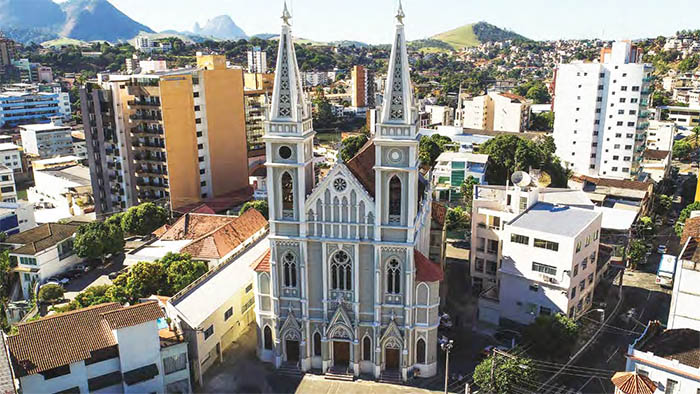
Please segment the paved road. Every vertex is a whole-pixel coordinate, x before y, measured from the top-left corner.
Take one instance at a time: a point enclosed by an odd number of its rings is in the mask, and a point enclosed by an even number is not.
[[[113,282],[107,277],[110,273],[121,270],[124,267],[123,262],[123,255],[116,257],[104,266],[98,267],[84,274],[80,277],[72,280],[66,285],[64,287],[66,291],[63,297],[69,301],[74,299],[76,295],[88,287],[107,284],[111,284]]]

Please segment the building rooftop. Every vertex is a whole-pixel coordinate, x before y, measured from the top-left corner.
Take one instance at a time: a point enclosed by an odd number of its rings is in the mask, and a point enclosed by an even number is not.
[[[488,161],[489,155],[483,154],[478,154],[466,152],[444,152],[440,154],[436,160],[438,162],[444,161],[448,162],[457,161],[461,161],[484,164]]]
[[[184,318],[191,327],[197,328],[227,300],[231,297],[231,291],[251,281],[253,277],[252,264],[269,251],[269,238],[263,237],[238,256],[215,267],[180,292],[175,295],[168,301]]]
[[[593,208],[594,205],[585,192],[579,190],[558,188],[545,188],[540,190],[538,200],[542,202],[546,202],[552,204],[559,204]]]
[[[38,373],[79,361],[88,359],[97,351],[111,347],[118,344],[112,330],[129,326],[138,325],[164,316],[156,301],[124,307],[116,303],[107,303],[47,317],[34,321],[17,325],[18,333],[6,339],[16,375],[20,377]]]
[[[687,218],[683,226],[683,230],[680,241],[680,245],[685,245],[686,241],[691,237],[700,237],[700,216],[696,216],[698,217],[693,217]]]
[[[648,377],[643,375],[640,375],[634,372],[616,372],[611,379],[612,382],[619,391],[624,394],[654,394],[657,388],[656,384]]]
[[[616,230],[629,230],[638,216],[639,210],[635,210],[596,206],[594,209],[597,212],[601,212],[603,216],[602,219],[602,223],[601,227],[605,229]]]
[[[23,129],[36,132],[53,131],[70,131],[72,127],[64,125],[59,125],[52,123],[45,124],[30,124],[18,126]]]
[[[0,143],[0,151],[17,150],[21,149],[20,148],[19,146],[12,143]]]
[[[345,164],[353,175],[362,185],[369,194],[374,198],[375,194],[375,173],[374,169],[375,161],[375,150],[374,141],[370,140],[360,149],[356,155]]]
[[[16,393],[16,388],[14,383],[14,379],[11,364],[6,350],[6,341],[4,335],[0,335],[0,348],[4,350],[0,352],[0,393],[7,394],[11,394]]]
[[[416,269],[416,281],[421,282],[427,282],[440,281],[444,279],[444,274],[440,264],[434,262],[418,251],[414,249],[414,261]]]
[[[643,156],[644,159],[653,160],[664,160],[669,156],[671,152],[666,150],[652,150],[648,149],[644,151]]]
[[[700,332],[692,329],[665,329],[657,320],[656,322],[650,322],[642,337],[637,340],[634,345],[636,350],[644,352],[651,352],[656,356],[671,360],[676,360],[682,364],[696,368],[700,368]]]
[[[252,267],[255,272],[270,272],[270,264],[271,250],[268,248],[266,253],[263,255],[251,265],[251,269]]]
[[[509,223],[510,226],[548,233],[571,237],[576,235],[602,214],[591,209],[586,209],[540,202],[532,206]]]
[[[33,164],[38,164],[46,166],[68,163],[78,162],[82,159],[77,156],[70,155],[68,156],[62,156],[51,158],[36,160],[32,161]]]
[[[49,248],[66,239],[70,238],[77,230],[79,226],[78,224],[47,223],[20,233],[9,236],[4,242],[5,244],[22,245],[21,247],[10,251],[13,254],[17,254],[34,255],[39,252]]]
[[[57,178],[73,183],[73,185],[66,184],[65,187],[86,186],[90,186],[91,183],[89,167],[77,164],[79,165],[73,165],[62,167],[51,167],[53,168],[38,170],[44,173],[49,174]]]

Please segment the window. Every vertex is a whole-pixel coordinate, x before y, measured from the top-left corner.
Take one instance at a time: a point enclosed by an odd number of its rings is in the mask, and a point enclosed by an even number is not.
[[[550,241],[535,238],[534,242],[534,246],[540,248],[546,249],[554,251],[558,251],[558,243]]]
[[[233,312],[233,308],[231,307],[226,310],[224,314],[224,320],[226,321],[232,316]]]
[[[200,184],[200,186],[206,186],[206,181],[201,181]]]
[[[163,359],[163,364],[165,375],[185,369],[187,365],[187,360],[186,353],[181,353],[179,354],[170,356]]]
[[[666,385],[665,394],[675,394],[680,392],[679,389],[679,384],[678,382],[671,379],[667,379]]]
[[[199,105],[195,105],[194,107],[194,111],[200,111],[200,107]]]
[[[625,150],[630,150],[632,149],[632,145],[625,145],[625,149],[624,147]]]
[[[540,309],[539,314],[542,315],[550,315],[552,314],[552,310],[549,308],[542,306],[540,306]]]
[[[624,114],[624,110],[623,109],[619,109],[621,110],[618,110],[618,114],[620,115]]]
[[[532,265],[532,270],[536,272],[540,272],[549,275],[556,276],[557,272],[557,268],[553,266],[543,264],[535,262],[533,262]]]
[[[490,216],[490,221],[489,228],[494,229],[500,230],[501,228],[501,224],[500,217],[496,216]]]
[[[204,149],[204,148],[203,144],[198,144],[197,147],[199,150]]]
[[[581,268],[582,272],[583,271],[587,268],[588,262],[588,257],[585,257],[580,264]]]
[[[26,257],[20,256],[19,259],[19,263],[25,265],[37,265],[36,259],[33,257]]]
[[[617,155],[615,155],[611,158],[614,160],[619,160],[619,156]]]
[[[511,242],[518,243],[526,245],[530,244],[529,243],[529,238],[530,237],[517,234],[511,234]]]
[[[630,103],[637,103],[638,101],[638,99],[636,98],[631,98]]]
[[[201,118],[196,118],[195,121],[196,124],[200,124],[202,123]]]
[[[193,96],[194,98],[198,98],[199,96],[199,92],[193,92]]]
[[[594,278],[592,273],[588,275],[588,283],[589,285],[593,283]]]
[[[204,162],[204,157],[201,157],[201,155],[198,159],[199,162]]]
[[[73,240],[74,239],[70,238],[65,241],[59,244],[58,246],[59,260],[62,260],[74,254],[73,244]]]
[[[520,197],[519,204],[519,208],[521,211],[527,209],[527,198],[525,197]]]
[[[578,275],[578,271],[579,267],[577,263],[575,266],[574,264],[573,271],[573,277],[576,277]]]
[[[581,241],[577,241],[576,246],[576,252],[580,252],[581,248],[582,248],[582,244]]]
[[[629,115],[636,115],[636,110],[629,110]]]
[[[591,253],[590,258],[591,263],[594,263],[595,261],[596,256],[596,252],[592,252],[594,253]]]
[[[314,335],[313,339],[314,347],[314,355],[317,356],[321,356],[322,354],[322,350],[321,337],[320,333],[316,332]]]
[[[570,298],[573,299],[575,298],[576,294],[576,287],[575,287],[571,289],[571,294]]]
[[[284,287],[288,287],[295,288],[297,284],[297,276],[296,272],[297,268],[295,255],[289,251],[284,254],[283,259]]]
[[[421,364],[425,364],[426,362],[426,344],[423,338],[420,338],[417,342],[416,347],[417,347],[416,351],[417,355],[417,362]]]
[[[586,238],[585,242],[585,246],[589,246],[591,243],[591,235],[588,235]]]
[[[636,371],[637,374],[643,376],[647,376],[648,378],[648,371],[641,369],[637,368]],[[700,388],[698,393],[699,394],[700,394]]]
[[[400,265],[398,261],[393,257],[387,264],[387,292],[390,294],[399,294],[401,286],[401,278]]]
[[[390,222],[391,220],[391,216],[398,217],[400,218],[401,212],[401,182],[398,177],[399,176],[394,175],[391,179],[389,183],[389,210]]]
[[[633,89],[631,90],[636,92],[640,90],[640,87],[638,86],[634,86],[631,88]]]
[[[272,350],[273,345],[272,342],[272,335],[271,330],[269,326],[265,326],[264,331],[264,336],[263,340],[264,344],[264,348],[267,350]]]
[[[622,126],[623,125],[623,121],[619,121],[615,124],[618,126]],[[617,135],[616,133],[616,137],[621,136],[621,134]]]
[[[209,338],[214,332],[214,328],[213,325],[210,325],[204,332],[204,338],[205,340]]]
[[[488,274],[495,275],[497,270],[497,263],[494,261],[488,261],[487,259],[486,264],[486,273]]]
[[[618,167],[612,167],[612,169],[610,170],[614,171],[618,171]]]
[[[580,281],[579,285],[579,289],[582,293],[585,288],[586,284],[586,280],[584,277],[584,279]]]
[[[593,237],[594,240],[597,240],[599,236],[599,230],[596,230]],[[595,254],[596,253],[592,254],[595,255]]]
[[[284,172],[281,179],[282,199],[282,206],[283,214],[284,216],[284,211],[288,211],[291,214],[293,214],[294,207],[293,182],[292,178],[289,172]]]
[[[196,134],[197,137],[202,137],[203,135],[204,134],[200,131],[197,131]]]
[[[200,175],[205,174],[205,169],[200,169]]]
[[[348,291],[352,289],[352,278],[351,263],[349,255],[345,252],[341,250],[336,253],[332,256],[331,269],[331,288],[334,290],[346,290]]]
[[[475,261],[475,270],[479,272],[483,272],[484,268],[484,260],[480,258],[476,258]]]
[[[583,299],[580,299],[577,305],[576,309],[579,313],[582,309],[583,305]]]
[[[627,125],[629,127],[634,127],[635,123],[636,122],[628,122]]]
[[[366,361],[371,361],[372,357],[372,350],[371,341],[369,337],[365,337],[363,340],[363,360]]]
[[[489,239],[487,245],[487,252],[493,254],[497,254],[498,252],[498,241]]]
[[[245,292],[248,293],[251,291],[252,291],[253,287],[253,286],[254,285],[250,284],[246,287]]]
[[[477,251],[481,251],[481,252],[485,251],[485,245],[486,241],[485,238],[481,237],[478,237],[477,240]]]
[[[621,86],[621,91],[627,91],[627,88],[629,87],[625,86]]]
[[[25,282],[29,282],[33,279],[32,278],[31,274],[27,273],[24,273],[23,278],[24,276],[24,280]]]

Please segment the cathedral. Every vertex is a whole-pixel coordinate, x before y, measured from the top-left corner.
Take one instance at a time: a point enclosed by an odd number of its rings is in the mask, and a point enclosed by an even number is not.
[[[437,373],[439,284],[443,277],[442,267],[427,258],[430,238],[432,196],[429,182],[420,174],[418,155],[418,112],[412,90],[403,21],[404,13],[399,5],[380,119],[369,142],[348,162],[339,161],[316,185],[313,160],[313,128],[311,107],[304,96],[291,33],[290,14],[284,6],[273,94],[265,126],[270,234],[270,252],[256,268],[256,308],[258,331],[258,357],[280,366],[357,376],[361,374],[405,380],[411,376],[431,377]]]

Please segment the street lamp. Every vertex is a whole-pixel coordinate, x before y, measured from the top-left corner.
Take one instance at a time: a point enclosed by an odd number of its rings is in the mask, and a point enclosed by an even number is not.
[[[448,340],[441,342],[441,346],[442,350],[446,352],[445,374],[445,380],[444,393],[447,394],[448,386],[448,381],[449,359],[449,355],[450,351],[453,347],[453,340]]]
[[[577,319],[575,320],[578,320],[583,317],[592,312],[597,312],[601,313],[601,324],[604,323],[605,319],[605,310],[600,308],[596,309],[593,309],[589,310],[585,313],[583,315],[577,316]]]

